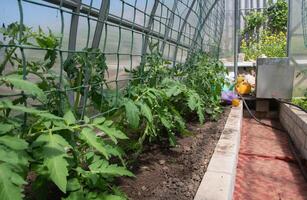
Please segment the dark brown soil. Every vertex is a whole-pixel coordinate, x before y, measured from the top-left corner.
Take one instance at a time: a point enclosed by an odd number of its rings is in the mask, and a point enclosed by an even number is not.
[[[130,199],[137,200],[189,200],[193,199],[203,176],[224,126],[231,108],[226,108],[219,121],[214,122],[212,121],[207,122],[203,125],[192,123],[188,125],[189,130],[195,134],[190,137],[179,138],[177,147],[170,149],[162,148],[158,145],[155,145],[141,154],[138,160],[137,165],[133,171],[135,172],[136,178],[122,178],[120,181],[120,189],[127,194]]]

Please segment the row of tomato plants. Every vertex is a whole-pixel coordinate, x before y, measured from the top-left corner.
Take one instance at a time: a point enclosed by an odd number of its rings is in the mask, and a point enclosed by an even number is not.
[[[186,121],[195,115],[201,124],[208,118],[217,118],[221,111],[220,102],[221,89],[225,83],[224,78],[226,71],[222,63],[201,52],[192,53],[185,63],[170,67],[170,62],[164,59],[157,49],[157,45],[150,45],[150,52],[136,69],[126,70],[131,79],[123,90],[118,91],[109,86],[106,75],[108,71],[105,55],[98,49],[86,48],[82,52],[69,54],[62,66],[63,73],[57,73],[59,55],[60,38],[54,35],[51,31],[47,33],[40,29],[36,31],[28,27],[14,23],[0,29],[4,40],[0,47],[4,52],[4,58],[0,63],[0,86],[12,89],[14,94],[2,95],[0,101],[0,191],[2,200],[35,199],[44,199],[52,193],[56,193],[57,198],[73,200],[82,199],[126,199],[125,195],[113,184],[117,177],[124,176],[135,176],[126,168],[131,158],[136,158],[142,151],[144,145],[156,141],[167,140],[170,146],[176,145],[176,134],[187,134]],[[45,53],[44,58],[35,60],[25,59],[23,54],[19,52],[18,44],[34,48],[44,49]],[[107,114],[96,117],[87,117],[83,106],[89,104],[93,105],[96,111]],[[25,76],[32,77],[35,81],[25,80]]]

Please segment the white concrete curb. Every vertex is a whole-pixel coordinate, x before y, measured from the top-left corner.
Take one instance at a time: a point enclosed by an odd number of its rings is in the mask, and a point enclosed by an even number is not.
[[[203,178],[196,194],[193,200],[232,200],[234,189],[236,174],[236,170],[238,158],[238,154],[240,146],[240,140],[242,124],[243,110],[243,106],[241,101],[240,106],[232,108],[229,115],[223,131],[214,152],[210,161],[206,172]]]

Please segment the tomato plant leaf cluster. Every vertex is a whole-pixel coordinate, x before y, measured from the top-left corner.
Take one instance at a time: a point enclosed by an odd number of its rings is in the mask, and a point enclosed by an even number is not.
[[[25,198],[44,199],[51,193],[58,195],[52,198],[60,198],[68,200],[81,199],[123,199],[127,198],[116,188],[115,179],[122,176],[134,177],[133,173],[129,171],[127,165],[130,161],[132,154],[134,159],[141,153],[145,145],[149,145],[153,142],[166,142],[171,146],[176,146],[176,136],[190,134],[186,126],[187,121],[197,120],[201,123],[210,118],[216,119],[222,110],[220,104],[220,96],[223,85],[226,84],[224,77],[227,72],[222,63],[202,52],[196,52],[190,55],[186,63],[171,67],[172,63],[164,58],[158,50],[158,44],[150,44],[150,51],[145,57],[144,61],[138,67],[126,71],[131,78],[124,89],[115,92],[107,81],[108,69],[105,56],[99,49],[86,48],[81,52],[69,54],[63,65],[63,73],[61,78],[57,72],[58,62],[58,51],[60,38],[50,31],[46,33],[40,28],[36,31],[31,28],[14,23],[1,29],[5,44],[11,44],[4,48],[4,59],[0,64],[0,87],[12,92],[0,96],[0,189],[1,199],[8,200],[12,199],[16,200]],[[18,52],[18,33],[22,31],[21,43],[26,46],[43,49],[45,53],[42,59],[33,60],[29,59],[24,60]],[[96,111],[107,114],[100,116],[86,116],[89,112],[84,111],[89,104],[93,105]],[[32,77],[26,81],[25,77]]]

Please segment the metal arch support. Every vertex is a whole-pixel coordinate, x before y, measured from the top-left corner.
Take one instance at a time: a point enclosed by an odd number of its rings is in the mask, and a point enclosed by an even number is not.
[[[147,36],[147,40],[151,37],[157,38],[159,40],[164,41],[165,39],[165,33],[161,34],[151,29],[151,27],[145,27],[144,25],[134,24],[127,20],[122,21],[122,20],[114,15],[105,12],[105,17],[104,21],[100,20],[99,17],[102,13],[102,9],[98,9],[94,8],[90,10],[87,5],[81,3],[80,13],[79,17],[80,16],[86,17],[84,14],[88,14],[92,17],[91,20],[95,21],[99,24],[101,24],[101,30],[99,35],[96,34],[98,26],[96,26],[95,35],[93,41],[98,41],[94,45],[99,46],[100,38],[102,34],[103,27],[105,23],[112,23],[117,24],[122,27],[129,29],[132,29],[138,32],[142,33]],[[187,9],[188,13],[184,16],[180,17],[183,21],[183,25],[179,29],[177,38],[175,40],[171,37],[166,37],[166,41],[169,42],[175,46],[174,59],[176,60],[177,56],[178,48],[183,48],[188,51],[193,44],[193,40],[191,44],[187,44],[180,42],[183,35],[183,33],[187,26],[188,22],[189,16],[193,10],[196,1],[204,1],[202,0],[193,0],[191,4]],[[70,9],[77,7],[77,3],[73,0],[43,0],[43,1],[58,5],[61,1],[63,7]],[[23,0],[28,1],[32,3],[39,4],[39,5],[42,3],[35,2],[32,0]],[[107,2],[110,3],[110,0],[103,0],[103,3]],[[146,53],[146,48],[142,48],[142,51]],[[68,11],[63,12],[72,13],[73,12]],[[157,0],[155,0],[155,4],[157,5]],[[181,2],[181,0],[176,1]],[[152,23],[152,24],[154,20],[153,18]]]
[[[98,48],[99,46],[100,41],[104,24],[104,23],[108,16],[110,5],[110,0],[103,0],[101,4],[101,5],[98,18],[97,24],[96,26],[94,35],[92,43],[92,48]]]
[[[218,50],[218,46],[219,48],[218,44],[219,38],[218,39],[219,31],[219,26],[220,28],[219,24],[220,22],[218,18],[216,17],[214,21],[215,26],[214,27],[214,31],[213,33],[214,37],[212,38],[213,44],[215,48],[213,51],[214,51],[214,55],[216,55]],[[216,15],[219,16],[219,15],[220,10],[218,6],[217,8],[215,17]],[[219,2],[220,4],[220,1]]]
[[[159,2],[159,0],[155,0],[153,7],[151,11],[150,17],[148,23],[147,27],[146,28],[148,31],[145,36],[145,38],[144,42],[142,46],[142,54],[141,63],[145,62],[144,61],[145,56],[147,51],[148,42],[149,38],[149,34],[150,34],[152,30],[152,26],[154,22],[154,18]]]
[[[225,13],[224,13],[222,18],[220,19],[222,19],[221,23],[222,25],[220,27],[220,35],[218,41],[218,50],[217,55],[219,58],[220,51],[220,47],[222,40],[222,38],[224,30],[224,26],[223,26],[225,22]],[[225,8],[225,0],[222,0],[222,6],[223,4],[222,8]]]
[[[161,34],[155,31],[150,30],[145,27],[125,20],[123,21],[119,18],[113,15],[108,15],[106,21],[111,22],[109,23],[119,24],[123,27],[129,29],[134,29],[135,31],[142,32],[144,33],[162,40],[164,39],[164,34]],[[90,14],[90,16],[93,17],[98,18],[99,14],[100,13],[98,9],[94,8],[90,10],[88,6],[84,5],[82,5],[80,9],[80,13],[85,14],[91,13]],[[72,2],[72,0],[68,1],[69,0],[62,0],[63,2],[63,7],[71,9],[75,8],[77,6],[75,2]],[[60,0],[42,0],[56,5],[58,5],[59,1]],[[172,38],[167,38],[167,41],[175,45],[177,40]],[[179,46],[183,48],[187,49],[191,48],[187,45],[183,44],[179,44]],[[93,21],[102,22],[99,20],[94,20],[93,18]]]
[[[288,58],[290,55],[291,42],[290,35],[291,29],[290,31],[291,25],[291,15],[290,10],[291,12],[292,6],[293,5],[291,1],[292,0],[289,0],[287,1],[288,5],[288,14],[287,18],[288,16],[287,25],[287,40],[286,53]]]
[[[196,41],[194,41],[195,34],[199,31],[199,28],[202,22],[203,13],[204,9],[203,8],[205,4],[202,4],[202,1],[199,1],[199,5],[200,9],[199,8],[200,12],[199,10],[200,14],[199,12],[198,22],[196,27],[195,32],[192,39],[192,43],[191,46],[194,46],[194,43],[196,43]],[[190,52],[192,48],[190,48],[189,50]]]
[[[72,1],[75,2],[77,4],[75,8],[74,6],[72,9],[74,13],[76,13],[77,14],[72,14],[70,28],[69,39],[68,44],[68,48],[70,51],[74,51],[76,49],[77,31],[78,29],[79,15],[78,15],[80,11],[81,1],[82,0],[76,0]],[[74,102],[74,93],[72,92],[68,92],[68,96],[70,105],[73,106]],[[72,53],[68,53],[68,57],[71,56]]]
[[[193,38],[193,42],[194,41],[192,46],[190,50],[190,52],[192,51],[196,44],[196,41],[199,36],[200,36],[200,32],[203,28],[207,20],[215,6],[218,2],[220,0],[215,0],[214,2],[209,9],[203,20],[201,25],[200,26],[198,30],[195,34]]]
[[[234,3],[235,4],[234,7],[235,10],[234,15],[234,47],[234,77],[236,81],[238,69],[238,47],[239,37],[238,39],[240,28],[239,30],[240,25],[239,16],[239,0],[235,0]]]
[[[201,13],[205,10],[203,8],[200,12],[200,17],[198,21],[197,28],[194,33],[192,40],[191,49],[190,47],[189,52],[193,51],[193,50],[195,47],[197,40],[197,38],[195,38],[198,32],[200,32],[200,28],[203,21],[202,22],[203,18],[203,13]],[[202,46],[199,47],[202,49]],[[206,5],[205,3],[204,6]]]
[[[163,53],[165,46],[167,40],[169,36],[169,34],[171,27],[173,27],[174,18],[175,16],[175,12],[177,8],[178,4],[178,0],[175,0],[172,8],[171,13],[167,27],[165,31],[164,37],[162,45],[160,49],[161,53]]]
[[[177,56],[178,50],[178,43],[180,42],[182,35],[182,34],[187,23],[187,19],[188,19],[193,9],[194,5],[196,2],[196,0],[193,0],[193,1],[184,19],[184,21],[181,28],[179,33],[177,37],[176,46],[174,54],[173,61],[175,61]],[[173,62],[173,66],[175,66],[175,62]]]
[[[81,1],[82,0],[75,0],[73,1],[77,3],[77,7],[75,7],[73,8],[73,12],[77,14],[72,14],[70,27],[69,40],[68,45],[68,49],[73,51],[74,50],[76,49],[77,31],[78,29],[79,15],[78,15],[80,11]]]
[[[60,5],[58,4],[62,4],[62,6],[66,8],[73,9],[76,7],[76,3],[75,0],[42,0],[53,4]]]

